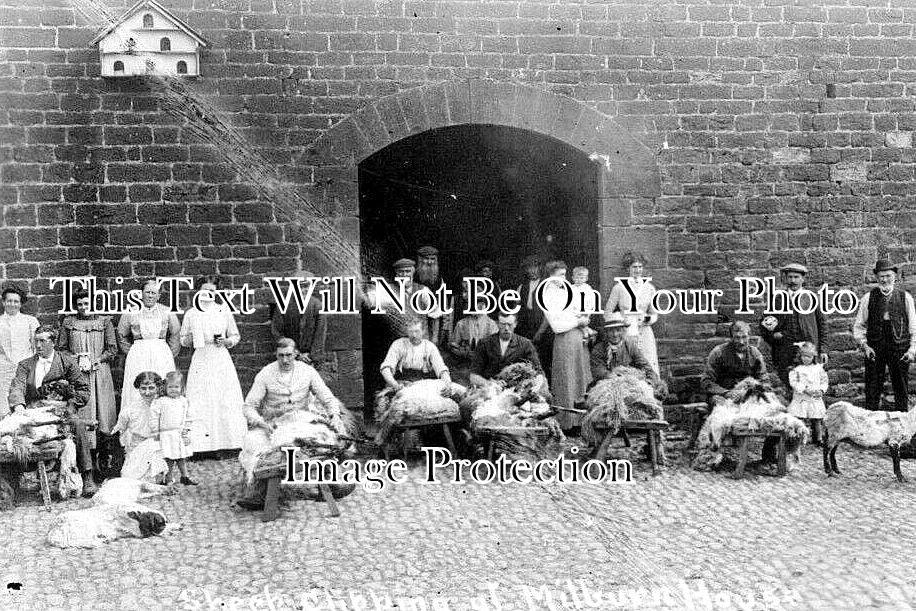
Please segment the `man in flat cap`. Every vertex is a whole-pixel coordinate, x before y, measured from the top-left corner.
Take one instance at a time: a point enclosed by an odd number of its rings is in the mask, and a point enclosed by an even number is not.
[[[439,250],[429,245],[418,248],[417,253],[417,265],[414,279],[417,284],[427,287],[435,293],[441,286],[443,282],[439,264]],[[448,334],[451,329],[451,315],[444,314],[441,309],[437,308],[425,316],[427,324],[427,338],[434,343],[437,347],[447,342]]]
[[[784,314],[765,315],[760,323],[759,329],[760,335],[770,347],[774,368],[787,393],[787,398],[791,398],[791,386],[789,382],[789,372],[795,365],[796,343],[809,342],[816,347],[819,357],[825,354],[824,337],[825,321],[823,313],[819,307],[812,312],[805,314],[795,311]],[[780,271],[785,289],[792,295],[803,288],[808,270],[803,264],[791,263],[782,267]]]
[[[881,410],[880,401],[884,386],[885,370],[889,371],[894,394],[895,411],[907,411],[908,379],[908,369],[916,354],[916,312],[912,295],[895,284],[898,268],[887,259],[877,261],[873,270],[879,284],[861,298],[858,312],[853,327],[853,336],[859,343],[865,355],[865,377],[866,409]]]

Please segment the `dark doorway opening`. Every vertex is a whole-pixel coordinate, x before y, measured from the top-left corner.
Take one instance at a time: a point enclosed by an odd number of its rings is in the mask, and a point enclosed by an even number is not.
[[[556,258],[564,259],[570,270],[579,264],[590,268],[590,284],[599,289],[598,228],[599,166],[589,160],[586,154],[555,139],[521,129],[488,125],[462,125],[428,131],[396,142],[359,164],[359,203],[361,246],[367,272],[391,278],[391,264],[401,257],[415,258],[416,248],[429,244],[439,249],[442,276],[457,295],[461,290],[456,281],[462,268],[472,269],[482,258],[495,261],[494,277],[503,289],[516,287],[522,280],[521,260],[528,255],[537,255],[542,262]],[[370,315],[363,322],[364,367],[368,408],[372,392],[381,387],[377,369],[386,352],[388,339]]]

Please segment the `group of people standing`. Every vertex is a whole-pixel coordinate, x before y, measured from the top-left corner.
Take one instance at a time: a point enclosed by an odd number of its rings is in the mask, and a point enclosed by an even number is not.
[[[43,383],[65,378],[77,391],[73,403],[78,408],[80,424],[95,428],[96,434],[77,435],[85,493],[90,494],[95,490],[93,472],[108,471],[112,454],[98,451],[100,443],[111,449],[113,434],[118,434],[127,454],[122,473],[166,472],[164,459],[177,461],[184,483],[191,483],[183,461],[194,453],[238,449],[246,431],[241,387],[229,351],[241,339],[231,312],[214,298],[220,280],[210,277],[199,280],[197,288],[203,291],[199,309],[190,308],[181,321],[161,303],[158,285],[151,280],[142,286],[143,307],[122,314],[116,326],[110,317],[90,313],[90,296],[81,290],[72,296],[77,314],[65,317],[56,325],[39,326],[37,319],[20,311],[26,297],[22,290],[9,285],[2,290],[4,312],[0,317],[0,416],[20,408],[37,397]],[[111,366],[120,353],[124,354],[123,382],[118,403]],[[175,359],[182,346],[194,348],[186,377],[177,371]]]

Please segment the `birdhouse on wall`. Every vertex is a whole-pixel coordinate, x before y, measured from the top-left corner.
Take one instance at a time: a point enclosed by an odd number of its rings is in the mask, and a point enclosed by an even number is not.
[[[200,48],[208,46],[208,42],[181,20],[154,0],[140,0],[119,19],[104,30],[92,41],[92,45],[98,45],[100,53],[101,73],[102,77],[123,77],[148,75],[199,76]]]

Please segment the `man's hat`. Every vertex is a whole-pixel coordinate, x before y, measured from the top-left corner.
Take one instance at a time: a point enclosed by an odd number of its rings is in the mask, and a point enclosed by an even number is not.
[[[413,259],[403,258],[396,261],[393,265],[395,271],[408,268],[416,268],[416,263]]]
[[[790,272],[794,272],[806,275],[808,274],[808,269],[804,265],[797,263],[790,263],[780,268],[780,271],[784,273]]]
[[[891,263],[889,259],[881,259],[876,262],[873,271],[874,275],[884,271],[891,271],[898,272],[897,266]]]
[[[439,252],[435,247],[429,246],[423,246],[417,250],[416,254],[420,257],[425,257],[438,256]]]
[[[605,317],[605,321],[602,328],[628,327],[628,324],[623,317],[623,316],[620,312],[613,312]]]

